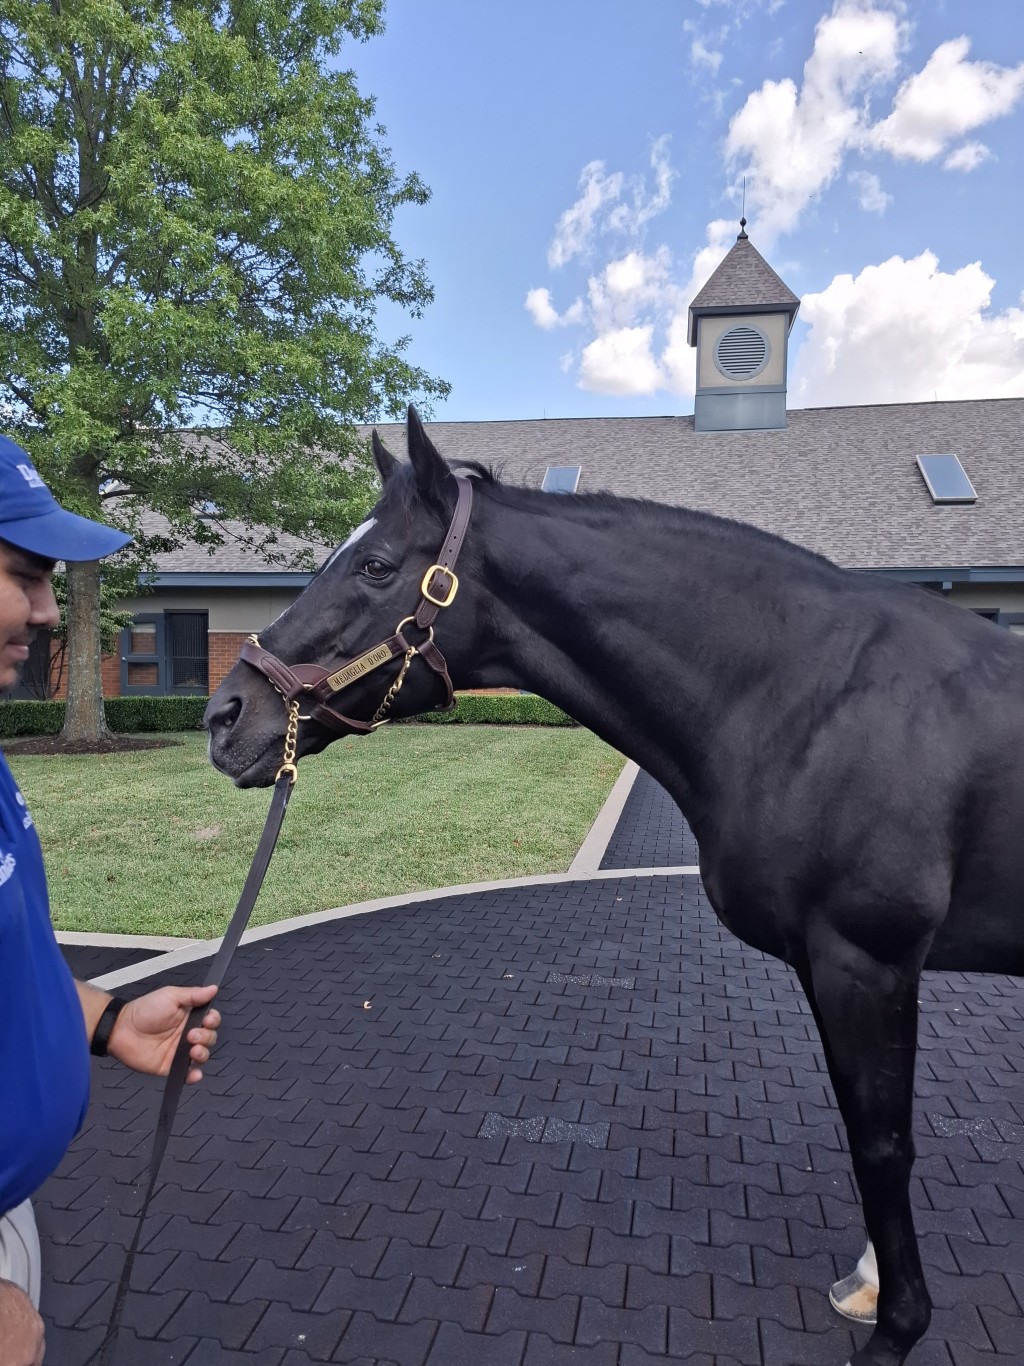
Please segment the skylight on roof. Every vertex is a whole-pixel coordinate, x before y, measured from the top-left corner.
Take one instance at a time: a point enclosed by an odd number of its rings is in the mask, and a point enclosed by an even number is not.
[[[549,466],[546,470],[542,485],[542,491],[558,493],[575,493],[578,485],[581,473],[581,466]]]
[[[976,501],[977,494],[957,456],[953,454],[925,454],[916,457],[917,464],[933,501],[937,504],[967,503],[972,504]]]

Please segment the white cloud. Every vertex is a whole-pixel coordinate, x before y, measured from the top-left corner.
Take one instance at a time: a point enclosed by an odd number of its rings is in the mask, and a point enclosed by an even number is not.
[[[676,176],[669,159],[668,151],[670,140],[669,135],[663,135],[652,142],[650,157],[650,165],[653,172],[654,189],[649,193],[644,182],[638,179],[632,183],[632,194],[630,202],[617,204],[608,214],[604,226],[606,231],[636,237],[649,221],[667,210],[671,202],[671,189]]]
[[[589,278],[588,285],[589,320],[599,333],[634,324],[642,314],[672,306],[677,292],[671,281],[672,258],[668,248],[663,246],[651,255],[633,251],[608,263],[600,273]]]
[[[595,160],[584,166],[579,178],[580,196],[560,217],[548,253],[548,263],[553,268],[563,267],[575,257],[588,255],[599,232],[636,236],[650,220],[665,211],[671,203],[671,189],[676,176],[669,159],[669,135],[663,135],[652,142],[650,155],[654,184],[650,191],[642,178],[628,180],[622,172],[607,173],[604,161]]]
[[[550,292],[545,288],[535,288],[528,291],[525,301],[525,306],[530,313],[536,325],[541,328],[547,330],[556,327],[560,321],[559,315],[551,303]]]
[[[663,245],[648,254],[636,248],[612,260],[588,278],[586,305],[579,300],[562,315],[554,307],[548,290],[540,288],[529,291],[525,303],[536,325],[548,330],[571,323],[584,323],[592,338],[577,356],[571,350],[562,354],[559,363],[564,373],[578,364],[578,384],[584,389],[618,395],[651,395],[661,390],[685,397],[694,394],[694,353],[686,341],[688,305],[736,238],[737,222],[724,219],[709,224],[706,245],[697,254],[688,280],[683,287],[674,282],[675,269],[671,251]]]
[[[1009,113],[1024,93],[1024,62],[1014,68],[999,67],[993,63],[967,61],[971,41],[964,36],[940,44],[921,71],[908,78],[898,90],[889,116],[872,127],[867,142],[897,158],[928,162],[940,156],[949,144],[980,126]]]
[[[1017,307],[998,312],[989,310],[993,281],[976,261],[949,273],[941,271],[936,256],[927,250],[909,261],[897,256],[854,275],[837,275],[823,292],[804,296],[800,316],[812,326],[792,365],[791,402],[796,406],[821,406],[966,398],[1024,396],[1024,309]]]
[[[662,376],[652,350],[656,318],[670,315],[678,305],[678,290],[672,283],[672,257],[666,245],[648,253],[637,244],[605,263],[588,277],[586,301],[578,298],[566,312],[559,313],[547,288],[530,288],[523,303],[536,325],[544,330],[584,323],[593,338],[578,356],[580,387],[619,394],[650,393],[660,387]],[[639,243],[646,225],[670,206],[675,173],[670,162],[668,136],[653,141],[650,152],[651,177],[628,179],[621,173],[608,174],[604,162],[589,162],[580,176],[581,196],[560,218],[548,258],[554,268],[590,252],[599,234]],[[560,365],[577,364],[577,357],[570,351],[562,355]]]
[[[882,152],[901,160],[933,161],[971,131],[1009,113],[1024,96],[1024,64],[1004,68],[990,62],[967,60],[971,41],[963,36],[940,44],[921,69],[900,84],[887,116],[872,122],[870,97],[880,84],[895,79],[909,30],[895,10],[877,7],[868,0],[837,0],[834,11],[819,21],[801,85],[790,78],[765,81],[732,118],[726,140],[727,157],[737,173],[747,176],[749,202],[758,219],[759,241],[770,243],[775,234],[792,230],[804,210],[837,178],[847,155],[854,150]],[[972,170],[991,155],[981,142],[969,142],[948,153],[945,170]],[[880,213],[881,198],[871,193],[861,195],[862,207]]]
[[[713,73],[717,73],[723,59],[723,52],[709,49],[699,36],[691,40],[690,59],[693,66],[704,66],[710,69]]]
[[[649,156],[655,184],[650,192],[641,177],[628,181],[622,172],[607,173],[604,161],[595,160],[585,165],[579,178],[580,196],[560,217],[548,253],[548,263],[553,268],[562,267],[575,257],[588,255],[597,233],[638,234],[647,222],[667,209],[671,201],[671,187],[676,175],[669,161],[669,136],[663,135],[653,141]],[[631,195],[627,200],[624,196],[628,189]]]
[[[883,214],[892,200],[892,196],[883,190],[878,176],[872,173],[861,171],[853,171],[846,178],[857,190],[859,206],[865,211]]]
[[[620,199],[624,177],[621,172],[607,175],[603,161],[593,161],[584,166],[579,179],[581,194],[574,204],[561,215],[555,230],[555,235],[548,252],[548,263],[553,268],[561,267],[574,257],[585,253],[589,250],[600,212],[608,203]]]
[[[993,157],[989,148],[977,141],[972,141],[964,144],[949,154],[943,163],[943,169],[969,172]]]
[[[549,330],[559,326],[577,324],[583,320],[584,313],[582,300],[577,299],[564,314],[559,314],[552,304],[550,292],[545,288],[535,288],[528,291],[525,301],[525,306],[537,326],[545,330]]]
[[[970,172],[992,155],[971,133],[1011,110],[1024,95],[1024,68],[970,61],[966,37],[940,44],[916,73],[903,69],[911,30],[903,0],[836,0],[815,27],[813,43],[799,79],[768,80],[751,92],[729,124],[724,147],[735,201],[739,175],[746,175],[750,234],[765,255],[829,187],[844,175],[864,212],[883,214],[892,201],[874,167],[848,168],[851,156],[936,161],[947,171]],[[856,403],[1011,392],[1024,394],[1024,311],[991,312],[991,281],[979,264],[944,273],[928,252],[910,261],[897,257],[852,276],[837,276],[825,290],[804,299],[802,315],[812,326],[790,389],[792,399],[802,403]],[[553,268],[589,256],[586,298],[560,314],[547,290],[531,290],[525,304],[539,328],[581,324],[580,343],[561,358],[576,371],[581,388],[611,394],[694,393],[694,352],[686,343],[687,307],[735,240],[735,218],[711,221],[683,285],[668,248],[645,245],[646,226],[671,204],[674,178],[666,137],[651,144],[651,175],[631,179],[596,160],[583,168],[577,201],[560,218],[548,257]],[[716,75],[738,14],[758,4],[779,8],[774,0],[700,0],[709,23],[684,22],[692,64]]]
[[[813,49],[804,67],[802,87],[789,78],[765,81],[759,90],[752,93],[730,123],[726,144],[728,160],[747,177],[749,203],[757,215],[761,242],[794,227],[803,209],[839,175],[845,153],[863,139],[868,118],[866,96],[872,86],[894,77],[906,34],[904,26],[895,13],[846,0],[840,0],[833,13],[818,21]]]
[[[579,384],[582,389],[621,396],[651,394],[661,387],[662,375],[652,350],[653,326],[622,327],[602,334],[584,348],[580,363]]]

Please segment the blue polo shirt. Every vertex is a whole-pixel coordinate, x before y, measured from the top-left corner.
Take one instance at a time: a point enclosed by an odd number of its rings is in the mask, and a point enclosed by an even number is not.
[[[90,1060],[82,1011],[73,980],[57,945],[50,920],[48,896],[41,849],[28,808],[4,760],[0,754],[0,1216],[30,1196],[56,1168],[83,1121],[88,1104]]]

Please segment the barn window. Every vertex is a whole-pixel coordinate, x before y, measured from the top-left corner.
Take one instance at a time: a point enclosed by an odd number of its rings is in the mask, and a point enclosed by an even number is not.
[[[916,457],[918,467],[934,503],[938,504],[965,503],[973,504],[978,496],[956,454],[925,454]]]
[[[581,473],[581,466],[549,466],[546,470],[542,484],[542,491],[560,493],[575,493],[578,485]]]

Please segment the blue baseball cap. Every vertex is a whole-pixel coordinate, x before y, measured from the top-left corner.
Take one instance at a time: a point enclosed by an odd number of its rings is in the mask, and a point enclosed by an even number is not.
[[[71,562],[98,560],[119,550],[131,542],[131,537],[119,530],[68,511],[59,505],[34,467],[27,452],[10,439],[0,435],[0,540],[46,559]]]

